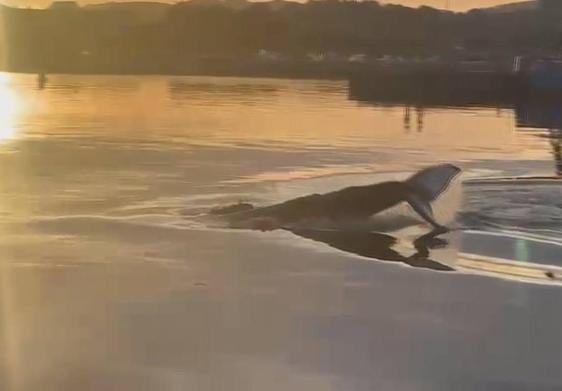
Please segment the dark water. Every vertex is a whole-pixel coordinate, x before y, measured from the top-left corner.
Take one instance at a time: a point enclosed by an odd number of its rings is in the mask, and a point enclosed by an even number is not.
[[[549,177],[556,174],[556,138],[536,120],[550,116],[531,108],[410,108],[350,100],[346,82],[218,78],[50,76],[42,90],[33,75],[3,75],[0,81],[0,250],[1,254],[0,389],[9,391],[32,390],[299,390],[553,390],[562,387],[559,367],[562,357],[560,341],[559,288],[507,279],[496,262],[493,270],[462,254],[479,248],[482,255],[510,260],[544,258],[552,266],[562,237],[562,190],[556,179],[498,180],[507,177]],[[243,201],[263,205],[306,194],[399,177],[436,162],[451,162],[463,168],[465,181],[478,180],[464,186],[462,211],[456,223],[463,228],[502,236],[455,236],[434,244],[436,257],[461,270],[483,270],[494,279],[462,273],[437,273],[427,266],[433,257],[411,257],[421,250],[409,239],[424,231],[420,226],[395,236],[356,237],[353,249],[348,240],[282,232],[258,233],[210,228],[195,217],[213,207]],[[397,261],[389,263],[367,261],[365,257]],[[516,237],[531,241],[524,248]]]

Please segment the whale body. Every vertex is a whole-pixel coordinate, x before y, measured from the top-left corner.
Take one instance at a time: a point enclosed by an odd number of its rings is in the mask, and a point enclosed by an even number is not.
[[[240,204],[239,207],[231,206],[212,211],[213,214],[223,216],[231,228],[245,228],[265,230],[270,230],[280,228],[293,228],[303,224],[308,221],[329,221],[336,225],[349,221],[363,221],[402,202],[406,202],[430,225],[435,229],[444,230],[447,229],[436,221],[431,204],[447,189],[455,177],[459,175],[462,170],[451,164],[441,164],[423,169],[404,181],[390,181],[364,186],[354,186],[323,194],[313,194],[289,200],[281,203],[263,207],[255,208],[248,204]]]

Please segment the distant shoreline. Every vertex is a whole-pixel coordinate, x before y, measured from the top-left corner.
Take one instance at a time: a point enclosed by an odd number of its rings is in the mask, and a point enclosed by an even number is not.
[[[140,66],[105,64],[101,65],[94,62],[90,64],[85,63],[69,66],[56,66],[39,68],[33,67],[4,67],[0,71],[5,72],[28,74],[110,75],[128,75],[135,76],[150,75],[173,76],[208,76],[303,79],[347,80],[358,77],[376,77],[388,75],[397,76],[413,76],[429,73],[460,73],[473,71],[495,73],[506,73],[508,60],[501,62],[497,61],[483,62],[477,69],[471,64],[466,64],[451,62],[424,62],[406,61],[385,63],[380,61],[369,61],[355,62],[344,59],[317,61],[297,60],[271,61],[256,59],[224,58],[196,58],[187,62],[174,64],[170,62],[159,66]]]
[[[165,76],[174,77],[189,76],[194,77],[198,76],[217,77],[263,78],[304,80],[302,79],[321,80],[349,80],[349,74],[343,73],[304,73],[258,72],[254,73],[244,72],[161,72],[163,71],[143,72],[111,71],[85,72],[75,71],[36,72],[24,70],[0,70],[2,72],[16,74],[36,75],[42,73],[49,75],[72,75],[95,76]]]
[[[91,75],[152,76],[156,75],[165,76],[200,76],[266,78],[305,79],[338,80],[347,80],[354,74],[358,72],[364,72],[377,67],[373,64],[359,63],[351,63],[342,61],[321,63],[309,62],[286,62],[274,63],[258,61],[252,61],[223,60],[221,61],[198,61],[193,64],[163,67],[158,69],[147,67],[139,67],[135,69],[130,67],[100,67],[96,66],[70,67],[58,67],[39,69],[7,67],[0,71],[5,72],[27,74],[37,74],[42,73],[46,74]]]

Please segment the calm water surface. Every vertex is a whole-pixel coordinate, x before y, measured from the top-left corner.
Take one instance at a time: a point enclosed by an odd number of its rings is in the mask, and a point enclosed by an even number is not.
[[[437,162],[453,162],[465,169],[465,178],[555,175],[555,148],[545,129],[527,126],[515,110],[490,108],[417,108],[391,107],[349,100],[346,82],[193,77],[51,76],[45,89],[37,89],[35,76],[5,74],[0,76],[0,249],[2,255],[0,287],[0,389],[9,391],[32,390],[364,390],[554,390],[562,387],[559,365],[562,360],[558,288],[459,274],[447,274],[371,262],[283,232],[257,233],[209,229],[192,217],[213,207],[243,200],[263,204],[298,196],[397,176]],[[467,228],[496,232],[515,231],[559,245],[562,236],[561,185],[547,181],[531,186],[501,184],[466,186],[464,207],[458,223]],[[441,251],[452,259],[461,249],[454,241]]]

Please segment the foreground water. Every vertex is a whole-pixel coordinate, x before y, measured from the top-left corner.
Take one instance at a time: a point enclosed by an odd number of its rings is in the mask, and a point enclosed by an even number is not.
[[[50,76],[46,88],[39,89],[33,76],[3,75],[0,81],[0,252],[2,256],[0,286],[0,389],[5,390],[284,390],[291,389],[322,390],[553,390],[562,388],[562,352],[559,278],[562,212],[561,187],[554,178],[556,143],[544,129],[527,127],[518,111],[490,108],[403,108],[351,101],[345,82],[210,78]],[[443,273],[373,260],[382,258],[401,262],[417,251],[408,240],[394,248],[386,236],[356,237],[351,240],[280,232],[258,233],[209,228],[196,217],[214,206],[241,201],[266,204],[309,193],[396,177],[436,162],[452,162],[464,168],[465,175],[464,202],[457,224],[473,233],[453,234],[429,256],[450,265],[457,273]],[[529,261],[551,265],[555,279],[527,266]],[[496,178],[523,176],[548,178],[521,182]],[[407,239],[418,234],[418,228],[403,234]]]

